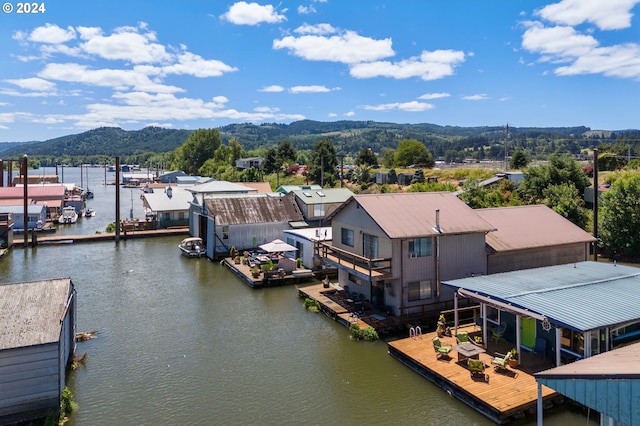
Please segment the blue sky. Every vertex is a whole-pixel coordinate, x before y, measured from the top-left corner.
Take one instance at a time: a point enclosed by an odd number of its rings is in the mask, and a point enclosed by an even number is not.
[[[619,130],[639,127],[637,99],[640,92],[640,0],[570,0],[552,1],[472,0],[388,1],[366,0],[316,0],[268,2],[192,1],[48,0],[38,13],[17,13],[18,2],[5,2],[0,17],[0,141],[43,140],[108,125],[134,131],[150,125],[180,129],[213,128],[232,123],[286,123],[303,119],[323,121],[354,120],[468,126],[509,124],[518,127],[588,126],[593,129]]]

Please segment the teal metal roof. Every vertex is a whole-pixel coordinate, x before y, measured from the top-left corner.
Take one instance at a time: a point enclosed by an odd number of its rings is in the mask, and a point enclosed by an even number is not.
[[[579,262],[574,264],[560,265],[446,281],[441,284],[457,288],[461,288],[503,304],[530,311],[548,318],[551,323],[561,327],[568,327],[581,332],[617,325],[640,320],[640,268],[601,262]]]
[[[538,382],[581,404],[606,415],[628,426],[640,426],[640,366],[640,342],[565,365],[534,374]]]

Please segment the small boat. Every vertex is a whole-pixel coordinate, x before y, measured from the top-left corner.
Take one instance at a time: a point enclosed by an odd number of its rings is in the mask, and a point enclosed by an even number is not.
[[[85,211],[84,216],[87,217],[92,217],[96,215],[96,214],[95,210],[91,208],[87,208]]]
[[[62,213],[58,219],[58,223],[61,224],[75,224],[78,218],[78,214],[73,206],[65,206],[62,211]]]
[[[182,240],[178,246],[182,254],[188,257],[197,257],[199,258],[206,254],[206,248],[204,243],[202,239],[197,237],[190,237]]]

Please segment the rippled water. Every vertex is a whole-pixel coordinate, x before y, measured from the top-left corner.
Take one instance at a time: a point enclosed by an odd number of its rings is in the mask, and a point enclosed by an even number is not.
[[[78,344],[78,353],[88,353],[87,364],[71,374],[69,384],[81,409],[72,418],[71,425],[269,424],[274,425],[320,424],[327,425],[409,425],[432,424],[447,425],[492,424],[483,417],[389,356],[385,342],[355,342],[350,340],[348,330],[323,315],[306,311],[294,287],[251,289],[220,264],[203,259],[188,259],[178,254],[179,236],[148,239],[38,247],[14,250],[0,262],[0,276],[4,283],[70,276],[78,291],[78,331],[99,330],[98,338]],[[545,425],[588,425],[586,417],[565,411],[545,416]],[[533,425],[536,420],[530,419],[520,424]]]

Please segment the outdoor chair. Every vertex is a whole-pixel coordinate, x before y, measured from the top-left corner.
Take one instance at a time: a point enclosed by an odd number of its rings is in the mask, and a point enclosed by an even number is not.
[[[512,353],[508,352],[505,356],[505,354],[496,353],[492,361],[492,365],[494,365],[494,370],[497,372],[509,372],[508,365],[509,361],[512,357]]]
[[[446,346],[441,343],[440,339],[437,336],[432,339],[434,349],[436,353],[436,358],[439,359],[445,357],[445,358],[449,358],[449,353],[451,350],[451,346]]]
[[[456,334],[456,339],[458,344],[468,343],[472,343],[475,344],[470,338],[469,340],[468,332],[462,331],[461,331]]]
[[[507,327],[507,325],[504,321],[499,326],[494,328],[491,330],[492,334],[492,340],[497,344],[499,340],[503,339],[503,337]]]
[[[468,358],[467,361],[468,368],[470,372],[471,378],[474,380],[480,379],[487,382],[490,380],[488,374],[485,374],[485,370],[486,366],[483,360]]]

